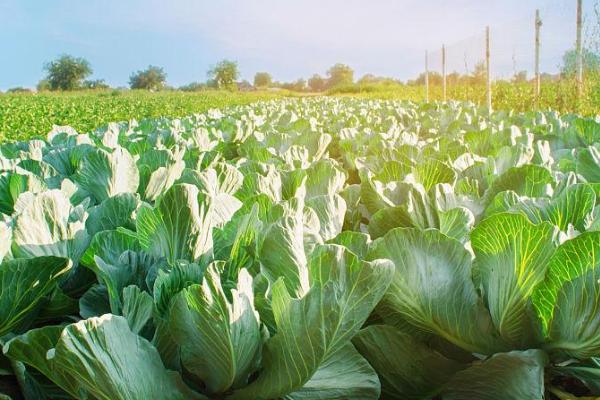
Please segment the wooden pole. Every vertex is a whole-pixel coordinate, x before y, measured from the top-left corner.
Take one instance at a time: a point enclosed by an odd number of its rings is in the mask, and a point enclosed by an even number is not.
[[[577,22],[576,45],[577,69],[576,73],[577,87],[577,94],[578,102],[580,102],[582,97],[583,89],[583,63],[582,40],[582,0],[577,0]]]
[[[446,54],[445,45],[443,45],[442,48],[442,76],[443,96],[443,101],[446,102],[447,100],[447,90],[446,69]]]
[[[428,51],[426,51],[425,54],[425,88],[426,94],[425,98],[426,102],[429,102],[429,77],[428,58]]]
[[[540,29],[542,25],[539,9],[535,13],[535,98],[536,108],[539,104],[539,100],[541,89],[540,61]]]
[[[490,29],[488,25],[486,28],[486,81],[487,103],[487,107],[490,114],[492,110],[491,76],[490,53]]]

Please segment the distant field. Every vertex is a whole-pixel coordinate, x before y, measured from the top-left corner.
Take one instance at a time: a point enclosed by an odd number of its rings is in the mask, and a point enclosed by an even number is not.
[[[590,116],[600,114],[600,80],[591,80],[586,83],[585,90],[585,95],[580,105],[577,104],[576,87],[573,81],[566,80],[554,82],[547,82],[542,84],[538,110],[553,110],[563,113],[575,113]],[[424,86],[412,86],[385,84],[357,84],[335,88],[329,91],[329,95],[345,95],[366,98],[423,101],[425,90]],[[497,110],[513,110],[519,112],[532,111],[535,107],[535,99],[532,83],[523,83],[515,84],[508,82],[498,82],[493,84],[493,107]],[[484,85],[472,85],[461,84],[447,86],[447,98],[462,101],[471,101],[477,104],[485,104],[486,90]],[[442,100],[442,86],[430,86],[430,101]]]
[[[220,108],[231,105],[240,105],[294,94],[290,92],[228,92],[224,91],[184,92],[168,91],[155,93],[146,91],[110,91],[97,91],[30,94],[0,94],[0,141],[27,139],[34,137],[44,137],[53,125],[69,125],[81,132],[90,131],[109,122],[147,118],[184,116],[205,111],[210,108]],[[574,113],[591,116],[600,114],[600,81],[587,82],[585,99],[577,105],[575,86],[570,80],[543,84],[538,108],[542,110],[555,110],[561,113]],[[326,95],[381,99],[410,100],[419,102],[424,100],[424,87],[382,83],[376,84],[356,84],[338,87],[327,92]],[[496,110],[532,111],[536,106],[531,83],[515,84],[499,82],[493,85],[493,105]],[[472,101],[479,105],[485,102],[485,87],[481,85],[448,85],[448,98],[461,101]],[[441,86],[431,86],[430,99],[436,101],[443,99]],[[304,93],[299,95],[316,95]]]
[[[209,92],[165,92],[153,93],[145,91],[103,91],[91,92],[24,94],[0,94],[0,140],[14,140],[46,135],[53,125],[69,125],[81,132],[87,132],[109,122],[160,116],[175,117],[188,115],[205,111],[210,108],[220,108],[230,105],[240,105],[281,96],[281,94],[266,92],[223,92],[219,91]]]

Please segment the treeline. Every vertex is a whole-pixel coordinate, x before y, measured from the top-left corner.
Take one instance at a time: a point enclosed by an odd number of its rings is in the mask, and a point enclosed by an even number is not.
[[[202,88],[227,89],[233,90],[238,88],[239,70],[238,65],[235,61],[223,60],[214,66],[207,72],[208,80],[204,83],[194,83],[178,88],[171,87],[167,83],[167,74],[162,67],[151,65],[144,69],[133,72],[129,78],[129,88],[155,91],[164,90],[198,90]],[[36,86],[37,91],[63,91],[105,89],[111,88],[104,79],[88,79],[93,73],[91,65],[86,59],[69,55],[63,55],[54,60],[43,65],[46,75]],[[31,91],[31,89],[20,87],[8,89],[8,92],[22,92]]]
[[[338,63],[329,68],[323,76],[316,74],[307,79],[301,78],[291,82],[281,82],[274,80],[269,72],[257,72],[252,83],[245,80],[239,81],[240,75],[238,63],[230,60],[222,60],[207,71],[207,81],[195,82],[176,88],[167,85],[167,74],[162,67],[150,65],[145,69],[133,72],[129,78],[129,88],[155,91],[164,90],[198,91],[215,89],[226,90],[285,90],[297,92],[351,91],[357,89],[398,86],[421,86],[425,84],[426,74],[422,73],[415,79],[404,82],[393,78],[383,77],[367,74],[355,81],[354,70],[346,64]],[[93,72],[90,64],[85,58],[63,55],[58,58],[43,65],[47,75],[37,84],[37,91],[64,91],[94,89],[111,89],[104,79],[89,79]],[[481,62],[476,64],[471,72],[465,73],[451,72],[446,77],[447,85],[475,85],[484,83],[486,78],[485,64]],[[574,50],[569,50],[564,54],[561,72],[555,75],[542,74],[542,81],[553,81],[574,75],[576,68],[576,55]],[[583,54],[585,75],[600,76],[600,53],[586,49]],[[430,86],[442,86],[442,74],[430,70],[428,77]],[[522,83],[530,80],[526,71],[518,71],[508,81],[512,83]],[[9,92],[25,92],[31,89],[18,87],[7,90]]]
[[[254,87],[263,89],[268,88],[279,88],[292,91],[303,92],[321,92],[337,86],[351,84],[354,82],[354,70],[347,65],[341,63],[337,63],[328,69],[324,77],[316,73],[306,80],[301,78],[291,82],[280,82],[274,81],[268,72],[257,72],[254,78]]]

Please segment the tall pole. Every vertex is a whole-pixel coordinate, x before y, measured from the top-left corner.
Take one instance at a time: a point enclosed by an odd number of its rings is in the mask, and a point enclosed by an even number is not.
[[[428,51],[426,51],[425,54],[425,85],[426,97],[425,95],[426,102],[429,102],[429,76],[428,57]]]
[[[491,76],[490,53],[490,28],[488,25],[486,28],[486,80],[487,102],[487,107],[490,114],[492,110]]]
[[[443,45],[442,48],[442,76],[443,96],[443,101],[446,102],[447,100],[447,90],[446,69],[446,54],[445,45]]]
[[[576,74],[577,86],[577,95],[578,101],[582,101],[581,100],[583,89],[583,63],[582,40],[582,0],[577,0],[577,32],[576,36],[577,68]]]
[[[539,9],[537,9],[535,16],[535,100],[536,106],[538,105],[541,89],[540,63],[540,29],[542,25]]]

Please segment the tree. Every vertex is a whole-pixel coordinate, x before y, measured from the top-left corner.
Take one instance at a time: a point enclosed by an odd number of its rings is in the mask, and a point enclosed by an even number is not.
[[[19,87],[8,88],[7,93],[31,93],[32,91],[31,89],[22,87],[19,86]]]
[[[254,86],[248,81],[247,80],[243,80],[234,84],[236,85],[236,86],[238,90],[245,91],[250,91],[255,90]]]
[[[163,89],[165,86],[167,74],[164,72],[163,68],[155,66],[150,65],[146,70],[142,70],[138,71],[131,75],[129,81],[131,89],[135,89],[158,90]]]
[[[206,83],[196,82],[192,82],[192,83],[179,87],[179,90],[189,92],[206,90],[208,86]]]
[[[328,86],[332,87],[340,85],[352,84],[354,79],[353,77],[354,71],[348,66],[344,64],[338,63],[333,66],[327,71],[328,79]]]
[[[391,77],[378,76],[370,73],[367,73],[360,78],[357,82],[357,84],[363,84],[370,85],[368,84],[390,85],[394,85],[401,84],[401,81],[395,79]]]
[[[105,81],[104,79],[96,79],[94,80],[88,80],[84,81],[82,87],[86,89],[109,89],[110,87]]]
[[[527,82],[528,79],[526,70],[516,72],[512,79],[512,82],[515,83],[522,83]]]
[[[222,89],[233,89],[237,88],[235,83],[239,76],[238,64],[236,62],[228,60],[222,60],[208,71],[208,75],[210,80],[214,81],[217,88]]]
[[[481,61],[477,63],[476,62],[473,72],[470,77],[471,83],[474,84],[478,84],[486,82],[487,74],[487,69],[486,65],[484,61]]]
[[[76,58],[69,55],[62,55],[59,58],[44,65],[44,68],[47,72],[47,79],[50,90],[73,90],[81,87],[81,83],[87,76],[91,75],[92,71],[91,67],[88,61],[83,58]]]
[[[39,92],[45,91],[49,91],[50,89],[50,85],[48,80],[46,79],[41,79],[36,86],[36,90]]]
[[[584,74],[589,73],[595,73],[600,72],[600,55],[597,54],[588,49],[583,49],[582,53],[583,55],[583,66]],[[562,76],[573,77],[577,70],[577,54],[575,49],[572,49],[565,52],[563,56],[563,65],[561,70]]]
[[[292,91],[300,92],[305,90],[306,88],[306,81],[301,78],[293,82],[281,84],[281,88]]]
[[[456,85],[462,82],[464,79],[461,75],[461,74],[455,71],[453,71],[453,72],[447,75],[446,80],[448,85]],[[439,79],[439,85],[443,84],[442,83],[442,78],[441,74],[438,73]]]
[[[442,83],[442,76],[440,73],[433,71],[429,71],[428,79],[429,83],[429,85],[434,86],[440,86]],[[409,81],[409,85],[425,85],[426,79],[426,73],[424,72],[417,77],[417,79]]]
[[[555,82],[560,80],[560,74],[552,74],[544,72],[543,72],[540,74],[540,78],[542,82]]]
[[[366,74],[359,79],[357,83],[360,84],[371,84],[379,82],[384,79],[379,77],[378,77],[373,74],[367,73],[369,74]]]
[[[316,92],[320,92],[326,89],[327,83],[325,79],[319,75],[318,74],[314,74],[311,78],[308,79],[308,85],[311,90],[312,91]]]
[[[258,72],[255,74],[254,81],[254,86],[257,87],[269,87],[272,83],[272,78],[270,74],[266,72]]]

